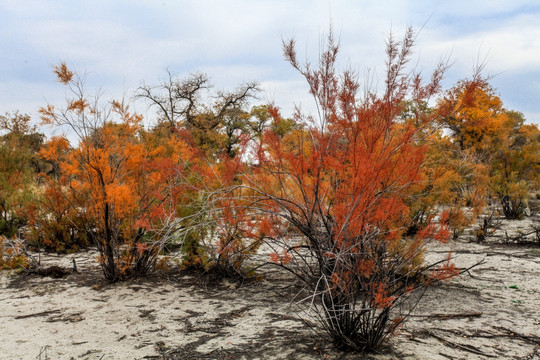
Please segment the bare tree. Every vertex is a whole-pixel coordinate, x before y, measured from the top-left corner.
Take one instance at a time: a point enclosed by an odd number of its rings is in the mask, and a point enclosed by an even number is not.
[[[148,101],[151,107],[157,107],[159,116],[162,121],[166,121],[172,129],[182,124],[193,124],[195,115],[200,105],[200,100],[201,92],[211,88],[210,79],[206,74],[200,73],[196,73],[190,74],[186,79],[181,80],[169,70],[167,70],[167,79],[162,81],[159,85],[151,86],[144,84],[139,87],[135,97],[139,99],[143,99]]]

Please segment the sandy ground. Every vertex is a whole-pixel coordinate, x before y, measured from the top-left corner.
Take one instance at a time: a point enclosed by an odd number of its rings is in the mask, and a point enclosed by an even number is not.
[[[361,359],[540,359],[540,245],[506,245],[490,242],[478,244],[462,240],[433,246],[428,255],[431,259],[444,258],[451,249],[458,267],[466,267],[484,259],[483,263],[459,278],[431,288],[397,336],[389,340],[379,353],[370,355],[346,354],[334,349],[327,339],[313,331],[294,315],[294,306],[289,302],[295,292],[285,274],[267,269],[263,281],[240,285],[225,281],[206,283],[204,279],[189,274],[173,273],[109,285],[100,281],[99,269],[95,263],[95,253],[90,251],[67,256],[41,255],[43,266],[56,265],[70,267],[74,257],[80,271],[59,279],[38,276],[18,277],[5,272],[0,275],[0,359]]]

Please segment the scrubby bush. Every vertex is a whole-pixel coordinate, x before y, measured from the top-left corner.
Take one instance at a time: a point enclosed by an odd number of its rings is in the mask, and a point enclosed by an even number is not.
[[[55,138],[42,155],[48,160],[58,163],[58,175],[50,180],[54,184],[48,188],[58,190],[42,194],[51,203],[66,201],[65,211],[61,215],[68,215],[67,221],[74,219],[68,214],[74,214],[81,222],[67,224],[60,219],[49,228],[51,232],[70,238],[73,234],[71,226],[78,227],[79,235],[86,234],[89,240],[95,244],[100,254],[100,263],[105,278],[111,282],[127,277],[147,274],[154,269],[161,249],[175,227],[175,199],[173,195],[177,190],[173,181],[182,171],[184,155],[181,141],[176,143],[178,156],[174,158],[163,158],[164,148],[143,143],[141,115],[129,113],[127,105],[116,100],[102,106],[98,99],[87,99],[84,89],[84,84],[78,76],[69,70],[64,63],[54,69],[60,82],[66,86],[70,96],[64,109],[57,111],[54,106],[48,105],[40,110],[44,124],[69,127],[78,138],[78,144],[73,145],[64,137]],[[48,211],[42,218],[54,217],[57,213]],[[58,195],[58,202],[54,198]]]
[[[0,270],[16,270],[25,269],[29,267],[30,261],[24,250],[23,245],[21,241],[17,239],[9,240],[4,236],[0,236]]]
[[[37,154],[43,142],[43,135],[37,132],[36,127],[31,124],[30,116],[17,113],[0,115],[0,234],[9,238],[18,234],[20,228],[24,226],[28,219],[25,207],[31,201],[35,183],[35,175],[39,167],[39,159]]]
[[[40,185],[35,191],[34,198],[26,207],[29,220],[24,235],[29,245],[39,248],[60,253],[64,253],[75,252],[89,245],[88,232],[91,227],[77,212],[73,206],[74,201],[67,187],[61,185],[63,181],[53,175],[40,174]],[[47,144],[45,149],[54,145],[54,140]]]
[[[338,348],[365,351],[374,349],[403,322],[405,315],[402,311],[414,290],[435,280],[453,276],[458,272],[449,261],[428,265],[424,264],[422,252],[429,239],[445,240],[449,234],[447,213],[443,214],[439,226],[429,222],[411,239],[404,238],[403,234],[409,223],[410,210],[406,202],[413,186],[422,181],[421,169],[425,150],[421,143],[423,126],[428,126],[440,116],[437,112],[423,114],[415,119],[416,123],[400,120],[405,100],[421,103],[438,94],[445,65],[441,64],[434,72],[430,82],[424,85],[419,75],[407,73],[406,67],[413,45],[414,33],[409,30],[401,43],[389,38],[387,50],[386,88],[382,94],[372,91],[361,97],[358,93],[360,85],[354,72],[346,71],[339,75],[335,67],[338,48],[331,34],[316,68],[298,63],[294,41],[283,44],[286,58],[306,79],[317,106],[319,118],[297,118],[304,125],[281,135],[270,129],[265,132],[257,148],[253,167],[242,172],[243,185],[251,191],[249,209],[262,218],[257,236],[262,236],[267,244],[275,250],[270,256],[271,262],[293,273],[305,286],[303,296],[310,314],[318,319],[320,325],[331,337]],[[281,120],[277,109],[271,109],[275,124]]]

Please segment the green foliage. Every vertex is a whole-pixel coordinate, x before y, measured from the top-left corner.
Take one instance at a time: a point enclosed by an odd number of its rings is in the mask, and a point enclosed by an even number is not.
[[[506,135],[494,155],[490,168],[490,185],[493,193],[500,201],[505,218],[518,219],[524,216],[530,194],[537,190],[540,184],[540,132],[536,125],[523,125],[522,115],[511,116],[514,121],[512,129]]]
[[[182,219],[181,224],[187,230],[183,232],[181,238],[177,239],[182,243],[182,252],[183,256],[182,263],[182,267],[187,268],[204,269],[208,261],[208,256],[205,247],[201,244],[211,231],[210,225],[207,220],[207,216],[202,209],[204,204],[192,198],[186,197],[178,205],[176,214],[178,218]]]
[[[35,184],[35,174],[39,164],[37,153],[42,145],[43,135],[36,132],[35,128],[30,123],[30,116],[17,113],[0,115],[0,133],[4,134],[0,136],[0,234],[10,237],[16,234],[20,228],[26,224],[27,218],[25,206],[32,199],[32,195]]]

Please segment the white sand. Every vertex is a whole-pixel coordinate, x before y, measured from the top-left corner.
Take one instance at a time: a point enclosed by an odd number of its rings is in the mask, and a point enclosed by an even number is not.
[[[61,279],[34,276],[21,280],[6,273],[0,274],[0,359],[40,359],[71,359],[157,359],[164,354],[176,359],[358,359],[359,355],[341,353],[295,318],[287,301],[293,290],[288,288],[286,275],[271,270],[262,283],[237,286],[227,281],[207,288],[191,275],[179,275],[172,278],[144,279],[107,285],[100,282],[101,275],[94,261],[96,253],[84,252],[69,256],[43,255],[43,265],[59,264],[70,268],[72,258],[76,258],[80,272]],[[444,257],[449,249],[453,250],[457,265],[465,267],[485,258],[484,263],[471,271],[472,276],[465,276],[429,290],[415,312],[383,353],[368,356],[377,359],[537,359],[540,355],[540,344],[534,344],[540,335],[540,247],[512,246],[453,242],[434,246],[428,256],[433,259]],[[445,318],[437,314],[461,314],[461,317]]]

